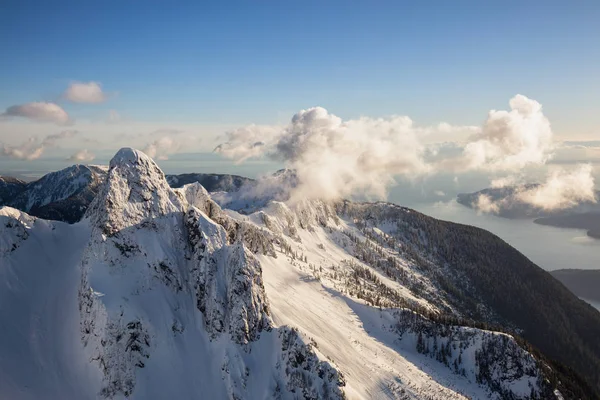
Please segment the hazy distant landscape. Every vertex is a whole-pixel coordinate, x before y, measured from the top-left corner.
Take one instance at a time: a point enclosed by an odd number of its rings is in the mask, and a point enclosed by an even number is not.
[[[600,239],[600,206],[595,199],[600,198],[600,191],[595,191],[593,200],[574,203],[565,208],[555,209],[547,209],[522,201],[523,195],[530,191],[537,191],[540,185],[534,184],[485,189],[471,193],[459,193],[457,197],[458,203],[481,212],[509,219],[533,219],[533,223],[549,226],[587,230],[587,235],[592,238]]]
[[[600,270],[563,269],[565,270],[556,270],[551,272],[553,276],[563,283],[568,288],[579,297],[595,302],[597,306],[600,302]]]
[[[590,213],[572,214],[540,218],[533,221],[538,224],[559,227],[565,228],[586,229],[588,236],[596,239],[600,239],[600,213],[596,212],[595,213],[589,212]]]

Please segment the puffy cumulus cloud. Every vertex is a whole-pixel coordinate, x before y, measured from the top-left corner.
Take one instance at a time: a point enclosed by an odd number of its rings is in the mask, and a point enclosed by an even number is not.
[[[4,144],[0,147],[0,155],[1,155],[11,158],[23,160],[34,160],[40,158],[48,147],[54,147],[59,140],[70,138],[76,135],[78,132],[74,130],[65,130],[55,134],[49,135],[42,139],[32,137],[19,145],[11,146]]]
[[[15,105],[7,108],[4,113],[0,114],[3,117],[21,117],[40,122],[52,122],[61,125],[67,125],[70,121],[69,116],[65,110],[55,103],[47,102],[33,102],[20,105]]]
[[[167,160],[170,155],[177,152],[181,146],[181,143],[173,138],[168,136],[164,136],[155,140],[144,147],[142,151],[152,158],[155,158],[159,160]]]
[[[545,164],[551,156],[554,147],[553,136],[549,120],[543,114],[541,104],[522,95],[517,95],[510,100],[510,111],[502,111],[493,110],[489,112],[488,117],[480,133],[473,136],[466,145],[461,163],[464,169],[510,170],[518,170],[529,165],[536,165]]]
[[[68,159],[67,160],[75,162],[90,162],[94,160],[95,159],[95,155],[87,150],[88,149],[83,149],[68,157]]]
[[[562,169],[551,172],[544,183],[540,185],[536,185],[524,191],[520,191],[516,194],[516,198],[521,201],[544,210],[559,210],[572,208],[582,203],[597,203],[595,188],[595,184],[591,165],[585,163],[570,171]]]
[[[299,182],[294,194],[299,197],[316,197],[328,199],[343,197],[356,193],[369,197],[385,198],[389,184],[394,183],[394,176],[416,177],[427,173],[429,169],[423,158],[426,149],[417,139],[417,131],[409,117],[394,117],[383,119],[362,118],[354,120],[345,121],[320,107],[316,107],[301,111],[294,115],[289,125],[282,128],[251,126],[227,133],[227,142],[214,149],[223,155],[241,161],[251,158],[265,155],[275,160],[282,161],[289,167],[295,170]]]
[[[100,83],[92,81],[88,82],[72,82],[62,96],[67,100],[76,103],[101,103],[106,101],[107,97],[103,91]]]
[[[319,106],[298,112],[286,127],[250,125],[227,133],[222,143],[214,151],[240,162],[251,158],[264,157],[283,162],[286,167],[295,170],[298,181],[292,197],[315,197],[329,199],[356,195],[369,198],[384,198],[397,177],[416,179],[439,173],[462,173],[476,171],[487,173],[496,177],[491,183],[494,188],[516,186],[522,189],[508,200],[533,208],[554,209],[567,207],[575,202],[589,201],[593,184],[589,168],[579,168],[574,171],[565,171],[549,176],[546,182],[536,187],[536,191],[524,191],[532,185],[523,185],[526,167],[543,167],[554,154],[556,148],[550,123],[543,113],[541,104],[522,95],[517,95],[509,101],[510,109],[506,111],[491,110],[482,127],[454,126],[444,123],[427,127],[416,126],[408,116],[343,120]],[[498,203],[496,198],[483,196],[476,201],[476,207],[487,212],[500,212],[506,204]],[[462,143],[452,142],[450,136],[459,133],[467,138]],[[578,193],[573,189],[578,185],[585,185],[585,189]],[[442,142],[431,142],[430,137],[445,138]],[[511,175],[498,178],[503,172]]]

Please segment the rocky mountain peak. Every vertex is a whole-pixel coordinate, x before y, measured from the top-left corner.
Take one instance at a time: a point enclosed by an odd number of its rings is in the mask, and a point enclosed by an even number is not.
[[[106,181],[87,211],[86,216],[94,223],[102,228],[103,232],[109,236],[126,227],[140,223],[144,220],[166,215],[173,212],[181,212],[185,209],[182,199],[169,186],[162,171],[151,158],[139,151],[131,148],[122,148],[116,154],[111,161]]]

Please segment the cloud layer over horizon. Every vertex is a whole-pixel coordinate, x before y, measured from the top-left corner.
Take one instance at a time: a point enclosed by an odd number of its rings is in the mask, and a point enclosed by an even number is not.
[[[329,199],[347,197],[358,194],[368,198],[385,199],[390,186],[396,184],[396,177],[411,180],[449,172],[458,174],[473,171],[488,172],[494,186],[518,182],[514,174],[530,166],[543,167],[553,157],[556,147],[550,123],[543,113],[541,104],[522,95],[516,95],[509,102],[510,110],[491,110],[482,127],[454,127],[448,124],[425,127],[416,126],[408,116],[397,116],[376,119],[365,117],[345,121],[320,107],[303,110],[294,115],[290,123],[285,127],[249,125],[226,133],[226,141],[218,146],[215,151],[238,162],[263,157],[279,161],[296,171],[299,183],[292,197],[317,197]],[[591,166],[583,166],[550,174],[545,182],[534,192],[524,192],[520,200],[545,209],[569,208],[576,201],[597,201],[593,195],[594,182]],[[466,142],[458,144],[426,145],[427,135],[441,130],[470,132]],[[493,210],[493,205],[482,204],[482,209]],[[573,190],[578,185],[585,185],[585,191]]]
[[[79,133],[74,130],[64,130],[56,134],[52,134],[40,139],[35,137],[31,137],[21,144],[15,146],[11,146],[4,144],[0,146],[0,155],[6,156],[10,158],[30,161],[35,160],[41,157],[46,149],[50,147],[54,147],[58,141],[73,137]]]

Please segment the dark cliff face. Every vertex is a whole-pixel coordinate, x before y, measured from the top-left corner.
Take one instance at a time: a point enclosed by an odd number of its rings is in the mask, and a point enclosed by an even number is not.
[[[14,198],[20,193],[26,189],[27,183],[21,180],[14,178],[10,177],[6,177],[0,176],[0,206],[7,204],[10,200]]]

